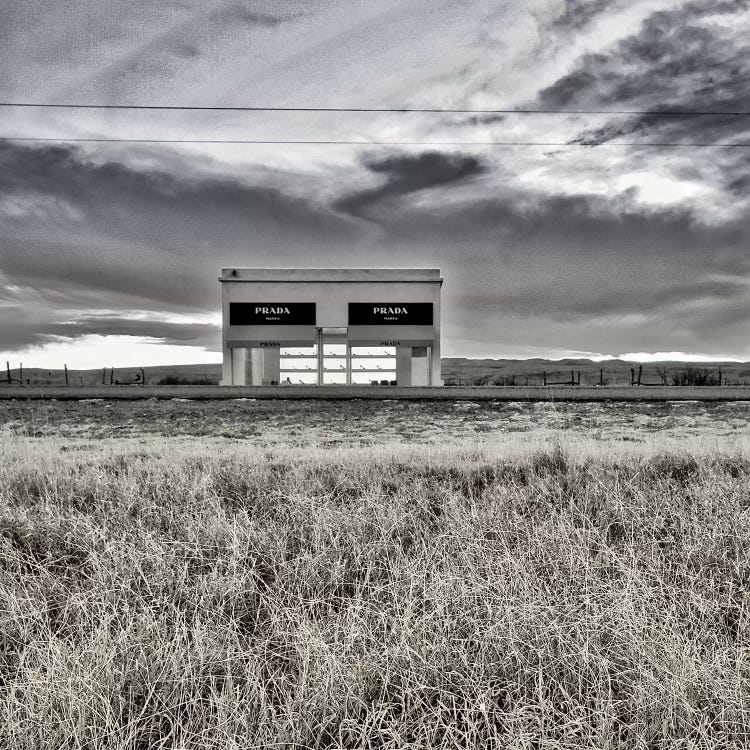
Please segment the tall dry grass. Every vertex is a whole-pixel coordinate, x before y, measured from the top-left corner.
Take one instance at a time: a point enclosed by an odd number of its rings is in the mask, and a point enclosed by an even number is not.
[[[274,748],[737,748],[750,744],[748,601],[750,525],[750,453],[651,449],[390,449],[265,451],[207,446],[93,447],[15,440],[0,448],[0,747],[21,749]]]

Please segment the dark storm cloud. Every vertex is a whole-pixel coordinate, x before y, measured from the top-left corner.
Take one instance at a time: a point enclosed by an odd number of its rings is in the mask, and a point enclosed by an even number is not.
[[[684,318],[688,318],[691,314],[681,306],[710,302],[719,303],[723,306],[735,302],[743,302],[743,319],[747,320],[748,310],[747,306],[748,292],[747,286],[734,280],[699,279],[675,282],[666,277],[651,279],[640,279],[635,283],[619,285],[602,284],[598,287],[586,285],[583,278],[579,278],[579,291],[574,294],[553,280],[541,280],[527,284],[523,289],[511,289],[502,295],[503,309],[521,315],[548,315],[553,312],[550,302],[560,303],[554,312],[559,320],[577,321],[581,323],[598,316],[636,313],[660,315],[679,307]],[[484,301],[475,300],[477,306],[496,303],[496,298],[486,296]]]
[[[513,314],[528,321],[547,319],[581,325],[606,317],[644,316],[655,336],[672,337],[665,319],[678,309],[685,325],[701,318],[701,305],[735,301],[747,320],[750,309],[747,284],[750,268],[746,239],[750,225],[747,217],[716,226],[685,208],[673,209],[649,207],[638,202],[632,192],[608,198],[588,195],[554,196],[515,194],[509,190],[490,198],[440,208],[439,212],[414,206],[391,220],[387,242],[430,248],[450,269],[450,283],[445,286],[446,302],[454,320],[465,319],[466,335],[472,336],[478,319],[488,332],[495,326],[502,332],[506,315]],[[612,341],[617,341],[618,325],[611,327]],[[723,340],[720,328],[714,332],[715,341]]]
[[[151,239],[158,234],[158,220],[163,218],[166,211],[177,209],[188,217],[199,208],[205,213],[219,212],[218,220],[268,221],[283,216],[286,223],[311,227],[320,232],[335,232],[341,221],[328,215],[309,201],[293,198],[274,188],[244,184],[230,178],[225,179],[175,175],[160,171],[136,170],[114,160],[99,164],[88,159],[73,147],[49,147],[35,148],[4,142],[0,144],[0,195],[22,191],[67,201],[86,213],[86,219],[95,223],[105,220],[109,231],[126,231],[128,237]],[[193,238],[196,227],[206,220],[202,218],[182,234]],[[116,211],[118,207],[131,207],[139,211],[126,216],[126,211]]]
[[[178,56],[188,59],[196,58],[201,54],[198,45],[191,43],[177,43],[172,47],[172,51]]]
[[[264,11],[258,10],[256,2],[241,2],[231,6],[222,12],[222,16],[228,21],[241,22],[253,26],[269,27],[272,28],[278,26],[285,21],[289,20],[290,17]]]
[[[471,116],[466,119],[465,124],[470,125],[483,125],[496,124],[506,120],[506,116],[498,114],[489,114],[487,115],[479,115]]]
[[[735,195],[744,197],[750,194],[750,175],[745,174],[731,180],[731,181],[727,183],[727,190]]]
[[[717,346],[740,325],[746,309],[742,279],[750,274],[746,243],[750,227],[747,217],[710,226],[702,215],[687,208],[649,207],[632,191],[604,196],[543,194],[512,184],[483,184],[481,189],[444,202],[436,189],[455,186],[490,169],[486,163],[474,157],[430,154],[396,156],[363,162],[369,174],[385,175],[384,186],[347,195],[351,211],[377,210],[379,235],[367,243],[367,257],[356,254],[367,225],[340,217],[325,203],[292,197],[280,190],[188,175],[181,177],[158,170],[141,171],[116,163],[96,164],[70,148],[0,147],[0,211],[5,210],[0,268],[10,283],[35,290],[33,304],[3,309],[0,337],[6,347],[43,343],[53,336],[73,339],[90,333],[146,335],[167,342],[216,347],[214,326],[169,323],[87,315],[61,320],[60,309],[218,310],[217,272],[220,265],[368,265],[378,256],[377,265],[440,265],[445,275],[446,320],[452,321],[455,340],[517,341],[602,351],[644,349],[669,349],[663,342],[685,341],[689,330],[700,347]],[[584,335],[600,319],[643,315],[649,345],[637,346],[634,323],[617,324],[590,341]],[[700,319],[725,300],[734,313],[700,329]],[[565,341],[544,338],[548,320],[568,325]],[[524,323],[517,333],[506,329],[509,314]],[[420,200],[391,200],[424,190]]]
[[[602,143],[622,136],[637,137],[658,136],[660,141],[682,141],[714,142],[747,133],[750,119],[730,116],[707,116],[703,117],[659,114],[659,110],[683,110],[687,112],[734,112],[750,110],[750,91],[746,85],[750,72],[750,38],[740,24],[734,31],[710,22],[709,17],[724,15],[728,20],[750,7],[747,0],[726,3],[701,1],[683,4],[679,9],[654,13],[644,21],[639,32],[620,41],[608,52],[581,56],[575,69],[538,94],[539,107],[550,109],[574,109],[651,110],[648,115],[616,118],[603,127],[583,131],[575,142]]]
[[[443,208],[439,213],[424,208],[408,207],[393,215],[390,225],[390,233],[403,237],[414,238],[424,231],[424,236],[432,240],[436,236],[452,237],[485,235],[497,238],[498,247],[510,239],[515,243],[525,242],[529,248],[575,248],[575,256],[599,255],[603,252],[630,250],[629,255],[656,254],[665,260],[676,257],[673,251],[690,252],[694,249],[706,252],[723,244],[742,246],[744,228],[735,222],[716,227],[703,224],[690,208],[682,207],[659,207],[637,202],[637,191],[631,190],[606,196],[587,194],[555,195],[495,186],[474,199]],[[568,256],[561,253],[561,260]]]
[[[299,237],[305,237],[308,250],[331,243],[340,244],[353,237],[351,225],[322,204],[288,195],[272,187],[244,184],[236,180],[174,175],[158,171],[140,171],[116,162],[95,163],[69,147],[32,148],[4,142],[0,146],[0,212],[9,201],[26,211],[6,211],[0,236],[3,246],[0,268],[15,284],[40,287],[94,289],[170,305],[204,309],[215,306],[216,289],[213,280],[222,262],[267,265],[285,247],[298,247]]]
[[[588,2],[581,2],[581,0],[566,0],[564,12],[554,20],[553,26],[568,29],[573,29],[577,30],[583,27],[594,18],[600,15],[607,10],[614,4],[614,0],[588,0]]]
[[[214,346],[218,340],[220,327],[210,324],[188,323],[179,323],[94,315],[96,316],[85,316],[61,323],[52,324],[46,327],[45,334],[74,338],[89,335],[111,335],[145,337],[161,339],[168,344],[204,346],[207,342]]]
[[[0,340],[7,349],[18,349],[29,346],[46,344],[59,339],[73,340],[90,335],[106,336],[111,335],[153,338],[164,344],[203,347],[207,349],[218,349],[220,327],[208,324],[153,321],[123,317],[85,316],[62,322],[53,308],[36,310],[30,319],[26,307],[3,307],[3,314],[0,318]]]
[[[747,198],[750,194],[750,149],[737,149],[742,152],[735,156],[733,160],[723,166],[721,172],[722,186],[729,195],[735,198]]]
[[[406,155],[393,156],[382,159],[371,159],[365,162],[367,169],[372,173],[385,176],[386,180],[381,186],[356,192],[339,198],[333,205],[337,210],[356,216],[363,216],[374,206],[393,198],[402,197],[418,191],[447,186],[480,175],[487,171],[487,167],[478,157],[463,155],[454,155],[438,152],[425,152],[416,156]]]
[[[502,114],[479,114],[477,115],[463,116],[451,121],[446,121],[445,126],[450,127],[484,126],[498,124],[507,120],[506,116]]]
[[[654,106],[664,102],[664,94],[670,98],[683,92],[680,85],[690,81],[721,87],[725,82],[731,87],[733,82],[742,84],[742,72],[748,65],[741,52],[747,49],[745,35],[737,34],[735,38],[704,22],[706,16],[722,12],[727,14],[738,13],[749,6],[747,2],[732,3],[722,7],[713,2],[695,2],[686,4],[677,10],[655,12],[644,21],[639,32],[620,41],[608,52],[584,55],[574,70],[540,92],[539,101],[550,106],[563,108],[581,101],[614,104],[646,96],[654,99]],[[742,87],[738,85],[734,91],[743,92]]]
[[[37,316],[30,319],[26,308],[21,306],[4,306],[0,310],[0,340],[4,349],[11,350],[21,349],[27,346],[45,343],[50,339],[46,332],[51,321],[49,315]]]

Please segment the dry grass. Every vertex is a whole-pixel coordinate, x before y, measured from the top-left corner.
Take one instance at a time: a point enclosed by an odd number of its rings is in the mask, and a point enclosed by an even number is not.
[[[104,450],[17,437],[4,441],[0,454],[0,747],[116,749],[177,748],[736,748],[750,744],[748,601],[750,526],[750,453],[745,446],[729,451],[579,444],[572,447],[392,448],[268,450],[194,443],[117,444]]]
[[[663,439],[708,438],[734,442],[739,438],[750,438],[750,401],[731,403],[677,402],[651,403],[474,402],[470,401],[416,402],[390,400],[382,401],[249,400],[199,401],[180,399],[156,401],[123,401],[100,399],[89,401],[0,401],[0,440],[22,437],[96,440],[162,436],[182,439],[189,437],[237,439],[256,446],[280,448],[292,446],[377,446],[398,442],[404,444],[506,443],[510,440],[575,440],[579,436],[605,441],[645,441],[657,433]]]

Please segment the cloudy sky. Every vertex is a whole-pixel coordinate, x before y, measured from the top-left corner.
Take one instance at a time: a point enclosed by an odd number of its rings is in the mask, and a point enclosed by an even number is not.
[[[429,266],[443,269],[445,356],[548,357],[673,352],[750,361],[750,148],[730,144],[750,144],[750,116],[657,114],[661,111],[750,112],[750,0],[594,0],[163,0],[74,0],[7,0],[0,5],[0,100],[7,102],[237,106],[547,110],[564,114],[334,113],[248,113],[0,108],[0,135],[62,139],[56,142],[0,140],[0,358],[44,368],[219,361],[219,269],[223,266]],[[83,143],[73,138],[316,140],[362,141],[361,145]],[[476,145],[488,141],[533,145]]]

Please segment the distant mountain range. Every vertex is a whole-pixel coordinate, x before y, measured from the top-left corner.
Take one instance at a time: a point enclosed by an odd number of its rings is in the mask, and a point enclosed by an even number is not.
[[[579,383],[583,385],[627,385],[639,378],[642,385],[718,385],[721,377],[721,383],[735,385],[750,383],[750,363],[724,362],[693,362],[671,361],[640,364],[617,359],[597,362],[587,359],[546,360],[542,359],[510,360],[444,358],[442,362],[442,373],[445,384],[468,385],[545,385]]]
[[[585,359],[543,360],[443,358],[442,373],[446,385],[543,385],[579,383],[583,385],[627,385],[640,378],[642,385],[719,385],[719,377],[722,384],[733,385],[750,384],[750,363],[660,362],[640,365],[620,360],[597,362]],[[155,366],[142,368],[123,368],[87,370],[68,370],[68,385],[86,385],[138,383],[144,378],[147,384],[218,384],[221,376],[221,364],[208,364]],[[22,370],[23,383],[33,385],[64,385],[66,381],[64,369],[48,370],[30,368]],[[14,383],[19,384],[21,373],[16,367],[11,369],[11,377]],[[0,371],[0,387],[7,384],[7,370]]]

